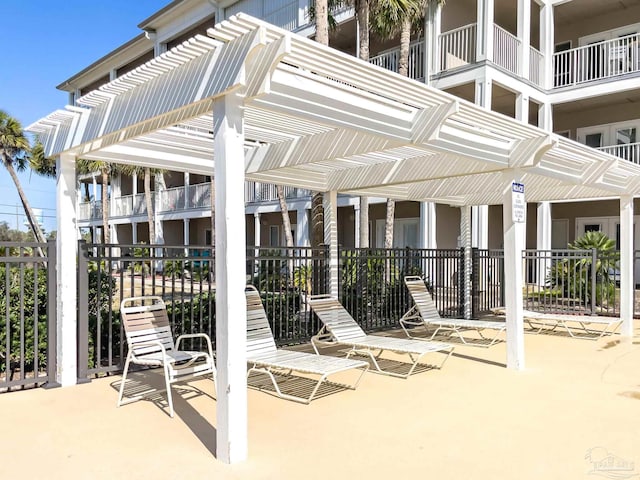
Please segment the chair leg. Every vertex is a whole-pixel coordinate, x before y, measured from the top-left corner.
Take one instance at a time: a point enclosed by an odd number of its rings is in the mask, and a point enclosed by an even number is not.
[[[121,382],[117,404],[117,407],[121,406],[124,392],[124,387],[126,380],[131,358],[131,352],[129,352],[126,359],[123,373]]]
[[[165,380],[167,395],[170,414],[171,419],[172,418],[174,417],[174,413],[172,397],[171,386],[169,376],[169,365],[165,363],[164,368]]]

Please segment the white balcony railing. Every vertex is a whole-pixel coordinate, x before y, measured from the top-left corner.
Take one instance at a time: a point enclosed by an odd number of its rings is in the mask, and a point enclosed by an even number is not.
[[[410,44],[409,55],[408,76],[413,79],[424,81],[424,41],[417,41]],[[391,71],[398,72],[399,68],[400,48],[395,48],[383,52],[369,60],[371,63]]]
[[[264,201],[277,201],[278,199],[276,185],[249,181],[245,183],[245,201],[250,203]],[[285,198],[288,199],[301,198],[309,196],[312,193],[308,190],[285,186],[284,189]]]
[[[554,84],[556,88],[576,85],[581,83],[609,78],[621,75],[640,71],[640,34],[634,34],[599,42],[561,52],[555,53],[553,58],[554,76]]]
[[[493,62],[498,65],[504,68],[510,72],[517,75],[521,72],[519,65],[520,65],[520,56],[519,51],[521,41],[515,36],[506,30],[499,26],[494,24],[494,41]]]
[[[113,202],[113,211],[111,212],[111,216],[116,217],[125,217],[135,215],[146,215],[147,211],[144,194],[138,194],[136,195],[128,195],[115,198]]]
[[[81,221],[97,220],[102,218],[102,206],[101,202],[97,201],[93,201],[89,202],[83,202],[78,205],[78,220]]]
[[[184,186],[180,186],[158,191],[159,199],[158,211],[163,212],[169,212],[184,209],[185,207],[185,190]]]
[[[476,24],[474,23],[443,33],[439,37],[439,49],[440,55],[438,68],[440,72],[471,64],[476,62]]]
[[[640,164],[640,143],[632,143],[626,144],[600,147],[597,149],[618,157],[624,159],[625,159],[637,164]]]
[[[543,85],[542,71],[543,59],[544,57],[541,52],[534,48],[535,47],[530,47],[529,68],[529,80],[535,84],[541,86]]]
[[[187,208],[204,208],[211,209],[211,187],[210,183],[203,183],[201,184],[190,185],[189,190],[188,204]]]

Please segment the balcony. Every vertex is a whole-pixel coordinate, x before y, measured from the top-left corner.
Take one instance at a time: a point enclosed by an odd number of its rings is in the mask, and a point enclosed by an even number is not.
[[[245,202],[250,203],[265,201],[278,201],[277,189],[276,185],[249,181],[245,183]],[[284,186],[284,194],[286,199],[291,199],[302,198],[310,196],[311,192],[308,190]]]
[[[138,215],[146,215],[147,213],[145,198],[145,194],[137,194],[135,195],[129,195],[118,197],[113,200],[113,208],[110,217],[126,217]]]
[[[100,220],[102,217],[102,205],[100,201],[93,201],[87,202],[79,203],[78,208],[78,220],[83,221]]]
[[[640,143],[632,143],[628,144],[624,144],[600,147],[597,149],[605,152],[623,159],[625,159],[637,164],[640,164]]]
[[[587,82],[602,80],[640,71],[640,33],[625,36],[555,53],[553,59],[554,74],[553,83],[554,88],[575,86]]]
[[[441,34],[439,38],[439,47],[437,63],[438,72],[450,71],[477,63],[477,24],[473,23]],[[494,54],[493,63],[515,75],[519,75],[522,70],[520,53],[521,43],[518,38],[498,25],[494,25]],[[418,41],[410,44],[409,77],[423,82],[425,73],[424,64],[425,60],[424,41]],[[543,55],[536,48],[530,47],[528,79],[538,85],[542,84],[542,69]],[[394,48],[386,51],[370,59],[370,62],[381,67],[397,72],[398,66],[399,48]]]

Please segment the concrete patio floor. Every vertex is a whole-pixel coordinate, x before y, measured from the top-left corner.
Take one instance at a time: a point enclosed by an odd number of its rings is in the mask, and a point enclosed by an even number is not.
[[[249,389],[249,460],[229,467],[215,459],[215,403],[212,380],[195,381],[174,391],[176,418],[169,418],[163,398],[115,407],[120,376],[97,379],[85,385],[49,390],[39,389],[0,395],[0,424],[4,433],[0,442],[3,478],[179,479],[212,478],[239,479],[393,478],[482,479],[571,479],[594,478],[593,472],[609,478],[629,478],[640,475],[640,343],[614,336],[595,341],[573,339],[560,335],[525,335],[527,369],[521,372],[504,369],[505,347],[504,341],[487,349],[459,346],[442,370],[421,371],[407,380],[367,373],[356,391],[347,390],[326,395],[305,406]],[[160,384],[161,376],[154,371],[134,374],[134,380]]]

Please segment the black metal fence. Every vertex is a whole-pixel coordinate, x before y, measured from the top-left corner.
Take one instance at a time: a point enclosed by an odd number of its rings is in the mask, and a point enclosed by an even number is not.
[[[26,243],[0,242],[0,392],[43,385],[55,386],[56,360],[56,326],[55,322],[56,282],[56,255],[55,240],[47,243]]]

